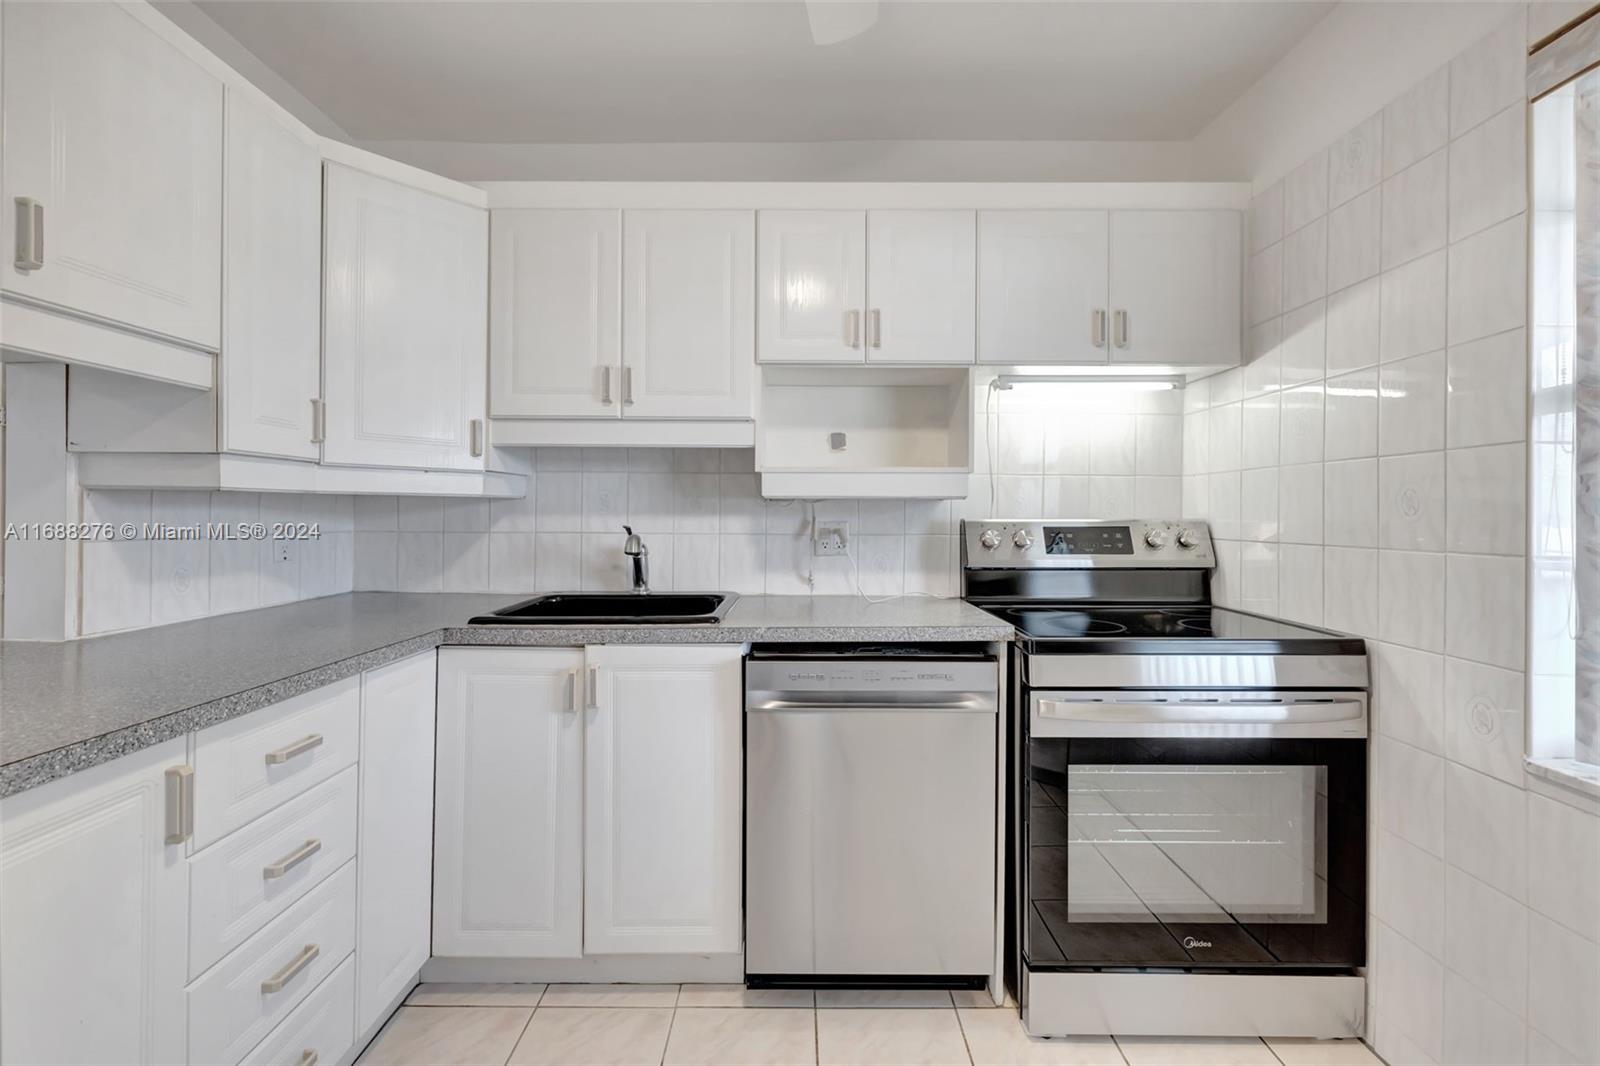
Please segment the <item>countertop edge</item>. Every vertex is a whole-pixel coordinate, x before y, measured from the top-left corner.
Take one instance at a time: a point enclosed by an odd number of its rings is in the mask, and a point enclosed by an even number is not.
[[[553,647],[592,644],[738,644],[768,642],[1002,642],[1011,640],[1014,631],[1009,624],[953,626],[819,626],[797,625],[749,626],[696,625],[692,626],[639,625],[538,627],[522,626],[449,626],[432,629],[222,697],[168,713],[149,720],[0,765],[0,800],[198,730],[237,718],[301,694],[384,665],[443,646],[482,647]]]

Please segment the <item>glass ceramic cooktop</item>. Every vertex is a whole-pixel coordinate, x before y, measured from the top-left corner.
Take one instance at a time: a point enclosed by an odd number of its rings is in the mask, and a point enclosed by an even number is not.
[[[991,607],[989,611],[1015,626],[1021,636],[1033,644],[1061,642],[1064,648],[1079,642],[1096,645],[1114,643],[1141,644],[1151,641],[1184,645],[1184,650],[1210,649],[1222,651],[1232,644],[1271,645],[1327,644],[1355,638],[1215,607],[1097,607],[1037,606]]]

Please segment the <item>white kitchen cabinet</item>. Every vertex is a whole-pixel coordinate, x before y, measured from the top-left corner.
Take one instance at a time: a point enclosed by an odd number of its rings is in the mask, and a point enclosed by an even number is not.
[[[585,650],[594,685],[587,711],[584,954],[721,953],[738,951],[741,943],[742,723],[742,650],[736,646],[664,647],[608,645]]]
[[[431,469],[484,469],[487,345],[487,211],[341,165],[326,165],[324,257],[324,396],[327,407],[322,459],[327,463]]]
[[[0,243],[6,250],[3,287],[9,294],[94,320],[104,320],[215,352],[219,344],[221,294],[223,89],[220,82],[116,3],[32,3],[5,5],[3,210],[0,214]],[[60,350],[46,354],[96,363],[96,354]],[[26,323],[19,321],[7,326],[9,345]],[[107,346],[123,347],[118,337],[108,335]]]
[[[383,1011],[410,986],[430,952],[436,676],[436,652],[431,651],[365,673],[362,684],[359,820],[356,1032],[364,1032],[378,1021]]]
[[[1235,210],[1123,210],[1110,213],[1110,254],[1111,364],[1237,364],[1241,345],[1241,215]]]
[[[985,210],[978,214],[978,362],[993,364],[1090,364],[1107,362],[1109,343],[1109,214],[1100,210]]]
[[[974,361],[976,284],[975,212],[955,210],[873,210],[867,215],[868,269],[866,324],[866,355],[869,362],[894,362],[970,364]]]
[[[177,738],[0,801],[0,1037],[0,1062],[11,1064],[68,1063],[172,1063],[186,1060],[185,978],[187,965],[188,879],[184,843],[168,844],[168,771],[184,766],[187,738]]]
[[[734,210],[639,210],[624,212],[622,410],[625,417],[697,418],[749,418],[753,415],[755,222],[753,212]]]
[[[294,128],[239,92],[227,93],[226,132],[226,234],[222,353],[219,363],[220,450],[313,460],[319,455],[313,427],[313,403],[321,396],[321,216],[322,174],[320,152],[308,133]]]
[[[582,951],[583,722],[579,710],[583,653],[577,649],[445,648],[439,652],[437,763],[434,853],[433,950],[434,956],[559,958],[578,957]]]
[[[866,213],[858,210],[762,210],[758,216],[758,357],[765,362],[860,362],[864,359],[866,283]]]
[[[622,218],[620,210],[529,210],[495,210],[491,224],[491,265],[490,413],[496,417],[616,417],[621,410],[618,393],[621,361],[620,275]]]

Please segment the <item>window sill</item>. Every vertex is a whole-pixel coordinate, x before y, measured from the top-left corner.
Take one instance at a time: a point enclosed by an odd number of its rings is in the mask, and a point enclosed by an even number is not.
[[[1549,797],[1592,812],[1600,812],[1600,767],[1570,759],[1558,758],[1528,757],[1525,762],[1530,788]]]

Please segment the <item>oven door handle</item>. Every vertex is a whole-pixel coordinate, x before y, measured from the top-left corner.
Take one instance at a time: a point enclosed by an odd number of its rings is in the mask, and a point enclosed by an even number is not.
[[[1193,724],[1197,723],[1287,725],[1341,722],[1361,719],[1365,713],[1364,703],[1358,700],[1344,699],[1323,701],[1235,703],[1097,702],[1038,699],[1036,712],[1043,718],[1067,721],[1110,724]]]

